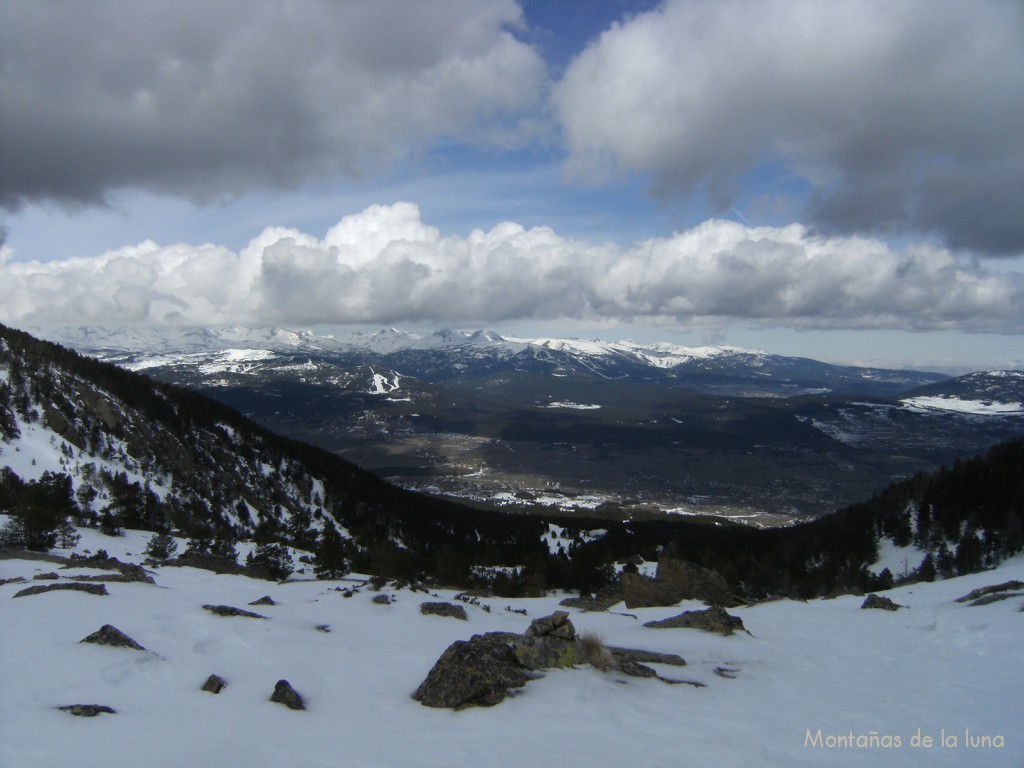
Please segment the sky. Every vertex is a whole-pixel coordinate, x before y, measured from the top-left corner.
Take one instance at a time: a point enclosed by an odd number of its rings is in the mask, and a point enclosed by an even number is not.
[[[1024,4],[1009,0],[847,0],[667,0],[663,2],[516,0],[182,0],[173,4],[130,0],[5,0],[0,7],[0,322],[21,327],[58,324],[365,326],[491,328],[505,333],[730,344],[833,361],[944,370],[1024,367]]]

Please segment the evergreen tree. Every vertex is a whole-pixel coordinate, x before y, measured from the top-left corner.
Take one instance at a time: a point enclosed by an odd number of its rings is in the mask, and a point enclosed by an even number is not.
[[[315,550],[314,571],[318,579],[338,579],[350,573],[350,568],[344,539],[337,530],[332,522],[326,521]]]
[[[144,550],[146,554],[155,559],[164,560],[172,558],[177,551],[178,547],[177,541],[167,533],[159,533],[152,536]]]
[[[274,580],[283,580],[294,571],[294,562],[287,548],[279,543],[267,543],[258,545],[248,556],[246,562],[247,566],[257,570],[263,570]]]

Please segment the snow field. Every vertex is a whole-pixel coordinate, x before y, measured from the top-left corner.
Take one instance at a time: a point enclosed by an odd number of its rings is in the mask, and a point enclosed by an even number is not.
[[[603,613],[570,612],[577,631],[595,630],[611,645],[679,653],[689,666],[657,668],[662,676],[703,683],[703,688],[600,673],[588,667],[551,671],[496,707],[455,712],[425,708],[409,697],[448,644],[483,631],[524,631],[532,619],[556,611],[561,594],[537,599],[482,598],[492,612],[466,604],[469,622],[419,614],[420,601],[455,598],[452,590],[435,590],[437,596],[384,589],[397,599],[389,606],[373,604],[368,587],[348,599],[334,588],[358,586],[360,579],[320,583],[298,574],[282,584],[185,568],[154,568],[157,585],[110,583],[108,598],[67,591],[11,599],[25,584],[0,585],[0,765],[11,768],[96,764],[108,767],[201,765],[260,766],[520,766],[524,764],[779,766],[1020,766],[1024,759],[1019,717],[1024,708],[1021,597],[975,608],[954,600],[974,588],[1024,577],[1024,555],[991,572],[886,592],[905,611],[860,611],[861,596],[804,602],[780,601],[733,609],[751,633],[722,637],[693,630],[653,630],[641,625],[702,604],[627,610],[620,604]],[[81,547],[136,561],[150,535],[136,531],[118,539],[85,530]],[[112,623],[147,648],[147,653],[77,643],[104,623]],[[55,570],[63,576],[86,571],[41,561],[0,560],[0,579]],[[307,712],[295,712],[267,701],[276,680],[286,678],[306,698]],[[90,719],[72,717],[54,707],[74,703],[107,704],[119,712]],[[900,747],[837,747],[835,738],[897,735]],[[201,608],[204,603],[233,605],[271,617],[267,620],[217,617]],[[964,744],[963,732],[1003,737],[1003,748],[971,748]],[[211,672],[225,677],[229,686],[217,696],[198,690]],[[909,746],[917,728],[937,741],[931,748]],[[960,736],[957,748],[937,745],[941,730]],[[834,747],[806,745],[819,729]],[[247,606],[268,593],[278,606]],[[734,670],[735,680],[716,675],[718,666]],[[526,609],[527,617],[504,609]]]

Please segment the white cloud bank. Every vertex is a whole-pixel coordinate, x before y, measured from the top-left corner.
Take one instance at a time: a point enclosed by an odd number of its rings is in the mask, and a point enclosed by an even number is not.
[[[691,322],[736,318],[792,327],[923,330],[1024,333],[1024,272],[962,263],[940,247],[920,245],[897,251],[880,241],[861,237],[817,237],[801,226],[755,228],[716,219],[666,238],[649,239],[627,248],[611,244],[596,245],[562,237],[550,228],[503,223],[487,232],[475,230],[466,237],[446,236],[422,222],[417,205],[401,203],[391,206],[373,206],[339,221],[322,239],[291,229],[267,228],[238,253],[217,245],[158,245],[149,241],[94,257],[48,262],[15,262],[9,249],[0,252],[0,321],[14,325],[136,323],[211,326],[226,324],[389,324],[456,321],[489,323],[526,319],[631,320]]]

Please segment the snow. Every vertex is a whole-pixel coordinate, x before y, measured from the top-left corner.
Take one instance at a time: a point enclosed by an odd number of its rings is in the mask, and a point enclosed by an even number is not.
[[[600,409],[602,406],[598,404],[582,404],[566,401],[557,401],[548,403],[543,407],[550,408],[559,408],[579,410],[589,410]]]
[[[897,546],[893,540],[888,538],[882,538],[878,545],[878,559],[868,568],[872,573],[880,574],[886,567],[895,578],[901,578],[913,571],[919,566],[924,556],[924,552],[913,545]]]
[[[367,391],[371,394],[387,394],[395,391],[400,388],[400,375],[395,373],[391,380],[385,375],[376,373],[371,368],[372,380],[371,388]]]
[[[943,396],[921,396],[902,400],[905,406],[912,409],[922,411],[936,410],[945,411],[953,411],[967,414],[996,416],[1001,415],[1015,415],[1024,414],[1024,403],[1008,403],[992,401],[968,400]]]
[[[780,601],[734,609],[751,633],[724,638],[689,630],[651,630],[641,624],[697,605],[571,614],[578,631],[595,630],[610,644],[682,654],[689,666],[658,668],[662,675],[703,683],[704,689],[600,673],[588,667],[550,672],[495,708],[455,712],[425,708],[409,697],[448,644],[488,630],[524,631],[530,619],[553,612],[560,597],[483,600],[492,610],[466,605],[469,622],[419,615],[421,600],[455,598],[448,589],[434,597],[397,590],[391,606],[374,605],[368,588],[346,600],[335,588],[358,586],[361,581],[320,582],[295,578],[281,584],[184,568],[154,568],[157,585],[108,583],[108,598],[64,591],[11,600],[24,584],[0,585],[0,665],[4,683],[0,699],[0,763],[7,768],[66,766],[75,754],[103,766],[245,765],[250,766],[514,766],[536,764],[663,766],[680,764],[731,766],[1021,765],[1024,753],[1019,721],[1024,695],[1017,672],[1023,666],[1018,599],[973,608],[954,600],[974,588],[1024,576],[1024,556],[992,572],[887,592],[906,611],[860,611],[860,596],[804,602]],[[112,623],[149,649],[146,653],[77,643],[104,623]],[[271,620],[215,617],[200,607],[207,602],[242,607],[267,593],[280,605],[252,608]],[[120,557],[142,550],[148,533],[110,539],[88,531],[88,544]],[[286,678],[306,699],[308,711],[296,713],[267,701],[276,680]],[[824,745],[842,737],[900,737],[899,747],[813,746],[819,728]],[[57,569],[54,563],[3,559],[0,579]],[[107,704],[119,713],[76,719],[54,707],[74,703]],[[198,689],[211,672],[226,678],[229,686],[216,697]],[[1004,747],[970,748],[964,742],[965,728],[973,736],[1001,737]],[[934,739],[932,748],[910,746],[917,731]],[[735,680],[717,676],[715,667],[735,669]],[[957,747],[939,745],[943,728],[948,739],[957,736]]]

